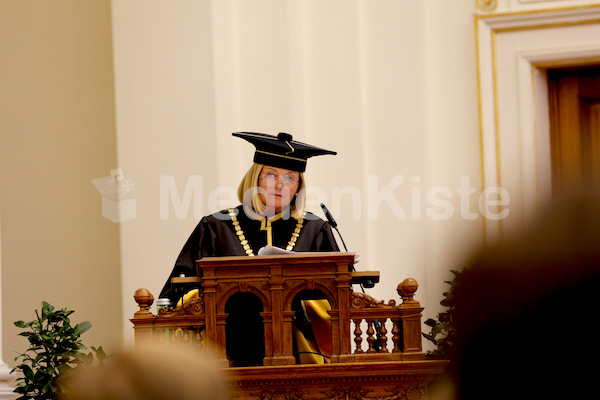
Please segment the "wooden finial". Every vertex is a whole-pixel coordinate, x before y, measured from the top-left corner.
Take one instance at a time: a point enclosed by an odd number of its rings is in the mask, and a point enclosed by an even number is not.
[[[414,300],[414,296],[418,288],[418,282],[413,278],[408,278],[398,285],[397,290],[398,293],[401,297],[403,301],[402,304],[407,304],[416,305],[420,304]]]
[[[154,297],[147,289],[141,288],[135,292],[133,297],[139,306],[140,310],[134,313],[136,318],[140,318],[149,317],[153,315],[149,310],[150,306],[154,303]]]

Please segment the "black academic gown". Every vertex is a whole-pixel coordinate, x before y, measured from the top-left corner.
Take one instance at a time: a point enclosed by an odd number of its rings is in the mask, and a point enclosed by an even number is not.
[[[170,282],[172,277],[197,275],[195,261],[204,257],[227,256],[246,256],[250,253],[256,255],[259,249],[267,244],[296,252],[317,251],[339,251],[329,223],[310,213],[306,213],[299,233],[295,239],[293,234],[298,228],[299,221],[287,214],[279,215],[269,220],[264,219],[250,211],[244,212],[241,205],[234,209],[226,210],[204,217],[197,226],[182,249],[168,280],[160,294],[160,298],[170,298],[173,305],[191,288],[172,289]],[[264,334],[262,320],[259,313],[262,309],[262,303],[246,293],[240,293],[231,297],[225,309],[229,314],[226,327],[227,351],[231,366],[261,365],[264,354]],[[295,304],[294,309],[301,310],[300,304]],[[302,318],[299,310],[297,318]]]
[[[229,210],[223,210],[217,213],[204,217],[196,227],[184,246],[166,283],[160,294],[160,298],[171,298],[171,304],[175,305],[183,293],[177,293],[172,289],[170,281],[172,277],[179,277],[182,273],[186,276],[196,276],[196,270],[195,261],[204,257],[227,256],[247,256],[247,251],[243,246],[234,224]],[[256,255],[259,249],[268,244],[268,229],[270,224],[271,236],[271,245],[286,249],[299,222],[288,214],[280,215],[268,223],[263,219],[254,219],[260,217],[248,211],[244,212],[241,205],[232,210],[236,215],[233,219],[237,220],[250,249]],[[300,232],[291,251],[299,252],[330,251],[339,251],[329,223],[307,211]]]

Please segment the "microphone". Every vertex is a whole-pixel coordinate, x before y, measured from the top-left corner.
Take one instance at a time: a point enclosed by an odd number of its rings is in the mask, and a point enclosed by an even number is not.
[[[329,223],[337,232],[341,240],[343,245],[346,252],[348,252],[348,250],[342,237],[337,227],[337,223],[323,202],[320,205]]]
[[[327,208],[324,203],[320,203],[322,204],[320,205],[328,221],[333,228],[337,230],[337,223]]]

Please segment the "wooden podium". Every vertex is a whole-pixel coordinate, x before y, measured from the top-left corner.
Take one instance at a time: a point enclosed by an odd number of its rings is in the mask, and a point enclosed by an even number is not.
[[[354,253],[333,253],[297,253],[289,255],[203,258],[197,262],[198,277],[172,278],[173,285],[194,286],[201,288],[201,296],[186,302],[180,309],[160,310],[156,316],[149,311],[154,296],[144,289],[138,290],[134,297],[140,307],[132,319],[136,341],[148,339],[181,343],[190,346],[200,347],[207,342],[215,345],[219,352],[222,366],[229,366],[226,354],[227,303],[233,296],[240,293],[248,294],[259,301],[262,306],[260,313],[264,329],[264,350],[263,367],[231,368],[232,383],[239,398],[261,398],[255,390],[262,389],[266,398],[274,396],[285,378],[288,386],[298,393],[306,393],[306,385],[320,388],[315,382],[323,380],[322,372],[331,378],[335,375],[344,382],[356,382],[359,393],[363,389],[372,394],[418,387],[409,397],[414,398],[426,398],[426,384],[443,370],[445,362],[425,360],[421,344],[421,314],[423,309],[414,298],[418,285],[414,279],[406,279],[397,287],[402,302],[391,300],[387,303],[379,301],[365,294],[352,291],[352,285],[366,279],[378,281],[379,272],[352,272]],[[330,303],[333,353],[330,365],[297,365],[293,352],[292,325],[294,313],[292,306],[294,298],[305,291],[321,293]],[[401,386],[401,380],[410,379],[413,386]],[[289,381],[291,375],[295,377],[293,386]],[[317,398],[327,391],[321,387],[321,391]],[[289,393],[284,398],[296,398]],[[366,395],[354,398],[372,398]]]

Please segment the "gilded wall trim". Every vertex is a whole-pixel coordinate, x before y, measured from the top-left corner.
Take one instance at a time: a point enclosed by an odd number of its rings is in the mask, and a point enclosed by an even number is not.
[[[497,0],[476,0],[476,5],[479,10],[485,12],[493,12],[497,7]]]

